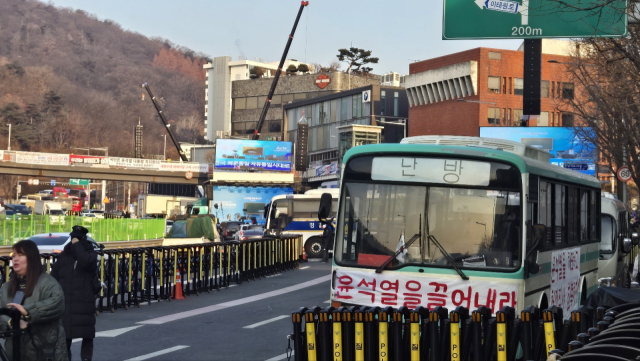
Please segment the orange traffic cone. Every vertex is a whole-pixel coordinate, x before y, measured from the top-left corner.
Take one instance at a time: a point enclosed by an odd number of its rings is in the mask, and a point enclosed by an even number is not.
[[[174,291],[172,295],[172,298],[178,300],[182,300],[186,299],[183,295],[182,290],[182,286],[181,282],[180,273],[176,273],[176,279],[174,287]]]
[[[308,262],[307,261],[306,251],[304,247],[303,248],[303,257],[302,257],[304,262]]]

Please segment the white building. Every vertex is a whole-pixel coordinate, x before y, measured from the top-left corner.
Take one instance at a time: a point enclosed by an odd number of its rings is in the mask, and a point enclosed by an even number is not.
[[[385,86],[404,87],[404,84],[405,76],[402,76],[398,73],[394,72],[390,72],[380,76],[381,86]]]
[[[229,136],[231,132],[232,86],[232,81],[250,79],[250,70],[254,67],[260,67],[266,70],[266,76],[270,77],[275,75],[279,61],[266,63],[260,60],[246,60],[241,57],[236,61],[232,61],[231,57],[227,56],[213,58],[213,62],[203,65],[206,72],[205,99],[205,133],[204,137],[209,141],[215,141],[215,139]],[[283,72],[291,64],[297,66],[302,63],[292,59],[284,61]]]

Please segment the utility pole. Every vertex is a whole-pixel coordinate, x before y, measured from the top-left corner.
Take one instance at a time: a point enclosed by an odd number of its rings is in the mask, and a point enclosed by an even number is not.
[[[8,146],[7,150],[10,151],[11,149],[10,143],[11,137],[11,130],[12,124],[10,123],[6,125],[9,127],[8,138]]]

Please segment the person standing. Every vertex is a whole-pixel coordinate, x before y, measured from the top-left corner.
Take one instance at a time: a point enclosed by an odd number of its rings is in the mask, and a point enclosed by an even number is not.
[[[64,292],[65,304],[65,312],[63,318],[63,323],[66,336],[66,342],[69,359],[71,361],[71,349],[72,339],[81,338],[82,342],[80,356],[83,361],[91,361],[93,352],[93,340],[95,336],[96,310],[95,295],[93,283],[96,273],[98,256],[91,243],[87,239],[88,230],[81,226],[75,225],[70,233],[71,241],[65,247],[52,268],[51,274],[60,284]]]
[[[20,354],[21,360],[32,361],[45,360],[66,361],[68,357],[65,342],[65,333],[61,319],[64,313],[65,304],[62,288],[55,279],[43,271],[38,248],[34,242],[29,240],[22,240],[13,245],[13,272],[9,281],[2,285],[0,289],[0,308],[14,308],[21,313],[20,328],[25,331],[21,336]],[[0,325],[2,329],[11,329],[9,316],[1,316]],[[13,359],[13,342],[6,342],[5,346],[9,359]],[[11,303],[16,300],[15,296],[18,291],[24,292],[24,300],[20,303]]]

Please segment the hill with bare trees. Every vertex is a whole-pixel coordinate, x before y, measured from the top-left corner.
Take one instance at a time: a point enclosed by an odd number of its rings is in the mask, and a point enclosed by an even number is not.
[[[12,148],[35,151],[72,152],[75,147],[109,147],[109,155],[131,156],[133,149],[133,131],[139,120],[144,127],[143,153],[147,156],[162,154],[164,128],[149,98],[140,85],[147,82],[160,102],[180,141],[203,141],[203,127],[205,75],[201,65],[208,61],[206,56],[159,38],[149,38],[137,33],[124,30],[111,20],[102,20],[83,11],[57,7],[33,0],[2,0],[0,4],[0,121],[12,124]],[[5,148],[9,128],[2,125],[0,129],[0,150]],[[177,158],[177,152],[168,144],[167,153]]]

